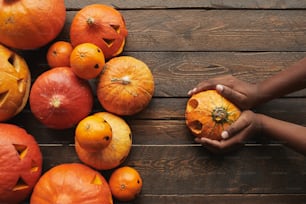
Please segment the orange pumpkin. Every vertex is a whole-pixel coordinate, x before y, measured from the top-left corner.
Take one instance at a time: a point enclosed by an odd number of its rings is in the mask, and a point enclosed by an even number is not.
[[[127,31],[126,27],[125,22],[121,13],[112,7],[106,5],[100,4],[92,4],[83,8],[77,13],[73,19],[70,30],[70,37],[72,45],[75,46],[79,44],[88,42],[96,45],[101,48],[103,52],[106,59],[119,55],[123,50],[125,43],[125,39],[127,35]]]
[[[70,57],[70,63],[72,71],[79,77],[85,79],[91,79],[95,78],[99,75],[102,70],[105,63],[104,55],[102,51],[99,47],[94,44],[90,43],[84,43],[77,45],[73,50]]]
[[[117,199],[121,201],[130,201],[136,198],[139,193],[141,192],[142,186],[143,184],[142,179],[139,173],[135,168],[127,166],[126,166],[116,169],[111,175],[109,181],[109,185],[113,196]]]
[[[0,203],[4,203],[15,204],[19,203],[27,198],[31,192],[34,186],[38,180],[41,174],[42,168],[42,155],[39,147],[33,136],[29,134],[22,128],[15,125],[11,124],[0,123],[0,196]]]
[[[104,177],[98,172],[82,164],[76,163],[67,163],[65,164],[61,164],[52,168],[42,175],[35,187],[31,196],[30,204],[82,204],[80,203],[89,204],[96,204],[100,203],[107,204],[112,204],[113,202],[111,192],[108,184]]]
[[[57,67],[69,67],[70,65],[70,56],[73,49],[73,48],[70,42],[62,41],[56,41],[50,46],[47,52],[47,57],[46,55],[48,65],[52,68]]]
[[[118,115],[132,115],[137,113],[143,110],[149,103],[152,97],[154,90],[154,81],[153,76],[150,70],[147,65],[143,62],[133,57],[127,56],[122,56],[113,58],[106,63],[105,67],[100,76],[97,87],[97,96],[99,101],[104,108],[108,111],[114,113]]]
[[[22,111],[28,100],[31,82],[31,75],[29,69],[25,60],[20,56],[11,50],[1,45],[0,46],[0,65],[1,63],[0,70],[0,121],[5,121],[11,118],[17,114]]]
[[[216,140],[222,140],[221,135],[222,131],[230,125],[237,120],[240,115],[240,110],[236,106],[216,92],[215,90],[209,90],[198,93],[194,95],[188,100],[185,113],[186,121],[187,126],[196,137],[205,137]]]
[[[21,49],[33,49],[41,47],[53,40],[60,32],[64,25],[66,14],[64,0],[16,0],[2,0],[0,3],[0,42],[10,47]]]
[[[77,154],[81,161],[90,166],[96,169],[103,170],[108,170],[116,167],[123,163],[127,157],[130,151],[132,143],[132,139],[131,130],[128,124],[121,118],[113,114],[106,112],[99,112],[92,115],[99,117],[107,122],[111,126],[112,130],[112,135],[111,140],[108,145],[99,149],[93,148],[86,148],[89,146],[84,145],[78,136],[76,134],[75,141],[75,147]],[[87,144],[90,144],[90,140],[96,137],[88,137]],[[96,151],[91,151],[94,149]]]
[[[51,69],[44,72],[36,78],[31,88],[29,99],[29,103],[31,111],[38,121],[50,128],[59,129],[64,129],[71,128],[84,118],[91,112],[93,105],[93,94],[89,82],[76,76],[72,71],[70,67],[57,67],[52,69]]]
[[[75,130],[75,137],[78,142],[82,148],[86,149],[87,151],[96,152],[108,146],[112,139],[112,129],[108,122],[101,117],[97,115],[90,115],[85,118],[79,122]]]

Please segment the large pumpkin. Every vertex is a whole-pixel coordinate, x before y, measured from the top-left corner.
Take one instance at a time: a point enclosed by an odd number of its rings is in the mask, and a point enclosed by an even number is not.
[[[78,155],[81,161],[90,166],[96,169],[103,170],[108,170],[116,167],[123,163],[127,157],[130,151],[132,143],[132,137],[131,130],[128,124],[121,118],[113,114],[106,112],[98,112],[93,115],[99,117],[104,120],[111,126],[112,132],[112,137],[109,138],[110,140],[107,145],[102,147],[99,149],[95,148],[91,148],[90,146],[83,144],[84,138],[81,140],[76,135],[75,140],[75,148]],[[88,141],[94,138],[88,137]],[[87,142],[88,145],[91,142]]]
[[[66,14],[64,0],[0,0],[0,42],[10,47],[21,49],[33,49],[41,47],[55,38],[60,32],[64,25]]]
[[[209,90],[198,93],[194,95],[188,100],[185,113],[186,121],[187,126],[196,137],[206,137],[211,139],[220,140],[222,139],[221,136],[222,131],[230,125],[237,120],[240,115],[240,110],[236,106],[226,99],[220,95],[214,90]]]
[[[31,75],[26,62],[23,58],[16,53],[9,49],[1,45],[0,46],[0,121],[4,121],[11,118],[17,114],[23,109],[27,102],[29,94],[31,82]]]
[[[120,12],[112,7],[106,5],[100,4],[91,4],[83,8],[77,13],[73,19],[70,30],[70,36],[71,42],[73,46],[77,46],[78,44],[85,43],[89,42],[94,44],[101,48],[106,59],[119,55],[123,50],[125,43],[125,39],[127,35],[127,31],[124,19]]]
[[[19,203],[27,198],[39,178],[41,174],[42,166],[42,155],[39,147],[35,139],[22,128],[15,125],[11,124],[0,123],[0,196],[0,203],[5,203],[14,204]]]
[[[97,87],[97,96],[99,101],[104,108],[108,111],[114,113],[118,115],[132,115],[137,113],[143,110],[149,103],[152,97],[154,90],[154,81],[153,76],[150,70],[146,64],[140,60],[133,57],[127,56],[122,56],[113,58],[106,63],[105,67],[100,76]]]
[[[36,79],[32,86],[29,99],[31,111],[39,121],[48,127],[56,129],[62,129],[71,128],[90,113],[93,105],[93,94],[90,86],[87,80],[84,80],[77,77],[69,67],[57,67],[44,72]]]
[[[30,204],[112,204],[113,202],[111,192],[108,184],[104,177],[98,172],[85,165],[77,163],[67,163],[65,164],[61,164],[52,168],[42,175],[35,187],[31,196]]]

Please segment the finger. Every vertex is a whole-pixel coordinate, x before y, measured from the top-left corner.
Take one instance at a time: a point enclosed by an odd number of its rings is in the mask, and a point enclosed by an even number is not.
[[[228,140],[220,140],[222,141],[207,139],[209,138],[200,138],[201,144],[207,149],[212,152],[216,154],[219,154],[229,152],[234,150],[243,145],[242,143],[238,142],[236,138],[232,138]]]
[[[221,137],[224,139],[227,139],[234,135],[236,135],[244,129],[248,127],[250,125],[250,121],[248,120],[247,119],[246,113],[243,113],[239,118],[226,129],[221,133]]]
[[[232,103],[235,104],[241,104],[241,100],[242,102],[246,97],[245,95],[237,91],[236,91],[229,87],[224,85],[218,84],[217,83],[216,88],[217,92]]]
[[[199,84],[194,88],[188,91],[188,95],[190,96],[199,92],[207,90],[215,89],[215,84],[213,84],[208,81],[204,82],[202,82]]]

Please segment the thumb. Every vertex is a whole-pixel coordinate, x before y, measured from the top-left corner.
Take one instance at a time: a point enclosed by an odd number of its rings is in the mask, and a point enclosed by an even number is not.
[[[224,85],[219,84],[217,85],[216,86],[216,91],[222,96],[234,104],[238,106],[239,106],[245,97],[244,95],[237,91],[229,87]]]

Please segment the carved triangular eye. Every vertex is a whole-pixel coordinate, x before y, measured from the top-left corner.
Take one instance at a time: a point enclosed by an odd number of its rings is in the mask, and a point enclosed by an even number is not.
[[[26,145],[14,144],[13,145],[18,154],[20,158],[21,159],[22,159],[26,156],[27,152],[28,149]]]
[[[8,59],[8,62],[13,66],[14,66],[15,56],[15,54],[11,54]]]
[[[32,160],[31,165],[31,172],[37,172],[39,170],[39,166],[37,164],[34,160]]]
[[[95,175],[95,176],[92,181],[91,184],[100,185],[102,185],[103,182],[102,181],[98,175]]]
[[[120,26],[118,25],[110,25],[118,34],[120,31]]]
[[[15,186],[14,186],[12,190],[15,191],[22,190],[28,188],[29,188],[29,187],[21,177],[20,177],[17,182]]]

